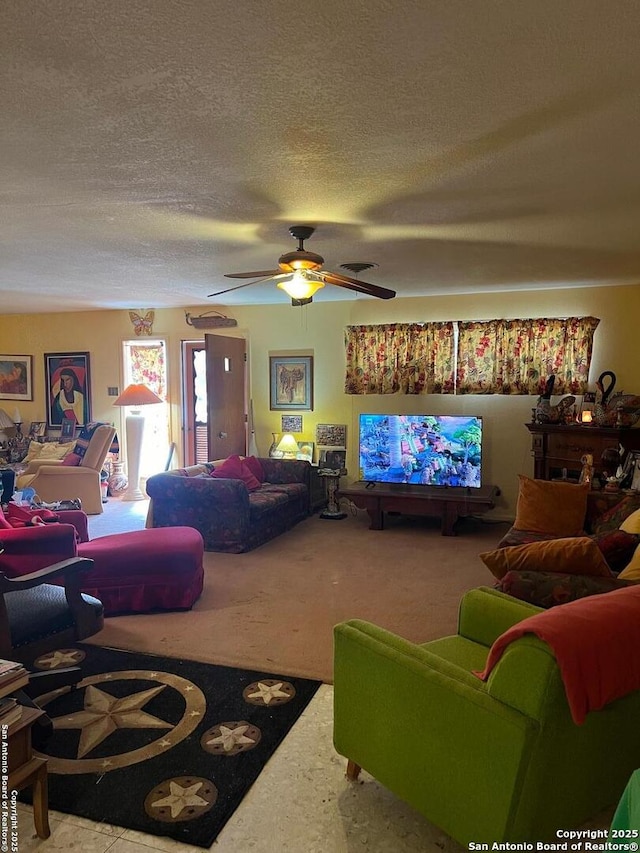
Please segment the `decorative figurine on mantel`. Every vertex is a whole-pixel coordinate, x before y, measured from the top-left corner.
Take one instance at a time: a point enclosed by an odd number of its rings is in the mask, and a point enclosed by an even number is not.
[[[556,377],[553,373],[547,379],[544,392],[539,398],[535,410],[533,410],[534,420],[535,423],[566,423],[568,419],[572,418],[570,413],[575,403],[575,396],[569,395],[562,398],[557,404],[553,405],[550,402]]]
[[[640,419],[640,396],[620,393],[611,396],[616,383],[616,375],[611,371],[603,371],[596,382],[597,391],[594,409],[594,421],[598,426],[623,428],[635,425]],[[604,383],[607,377],[610,381],[606,388]]]

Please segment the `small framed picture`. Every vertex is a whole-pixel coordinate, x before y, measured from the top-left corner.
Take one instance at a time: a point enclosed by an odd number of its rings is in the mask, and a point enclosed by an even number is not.
[[[313,410],[313,356],[270,356],[270,410]]]
[[[640,461],[640,451],[630,450],[625,457],[622,468],[622,475],[620,479],[620,486],[623,488],[629,488],[640,492],[640,484],[638,474],[638,468]]]
[[[74,418],[63,418],[61,424],[60,443],[71,442],[75,437],[76,422]]]
[[[28,434],[29,438],[35,439],[44,438],[46,435],[46,426],[45,422],[37,422],[33,421],[35,422],[31,422]]]
[[[307,461],[312,463],[314,455],[314,442],[297,441],[299,450],[296,459]]]
[[[302,432],[302,427],[303,419],[302,415],[285,415],[281,417],[281,433],[298,433]]]
[[[334,454],[341,453],[343,460],[346,458],[346,452],[344,447],[338,446],[318,446],[318,451],[319,463],[321,467],[332,467],[329,463],[329,461],[335,461],[338,457]],[[345,467],[343,465],[338,467]]]

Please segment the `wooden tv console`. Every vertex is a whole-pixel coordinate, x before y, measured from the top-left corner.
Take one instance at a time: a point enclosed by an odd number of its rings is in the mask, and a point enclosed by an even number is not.
[[[498,486],[490,485],[474,488],[413,485],[357,482],[339,489],[339,497],[346,497],[358,507],[367,511],[371,522],[369,529],[380,530],[384,529],[384,512],[395,512],[408,515],[433,516],[442,518],[442,535],[449,536],[455,535],[454,527],[458,518],[485,512],[495,506],[495,499],[499,494]]]

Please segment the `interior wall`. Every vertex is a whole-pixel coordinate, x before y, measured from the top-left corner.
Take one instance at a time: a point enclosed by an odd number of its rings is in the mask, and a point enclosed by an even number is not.
[[[317,423],[346,423],[348,480],[357,480],[357,425],[360,412],[478,414],[484,418],[484,480],[498,485],[503,492],[493,516],[507,518],[514,516],[518,473],[533,474],[529,434],[525,426],[537,401],[535,396],[453,395],[377,395],[355,396],[344,394],[344,328],[352,324],[484,319],[497,317],[596,316],[601,321],[595,333],[590,388],[603,370],[613,370],[617,376],[616,392],[640,393],[637,365],[637,319],[640,314],[640,284],[626,287],[566,289],[561,290],[427,297],[384,301],[365,298],[351,301],[319,302],[299,309],[286,305],[236,306],[220,310],[238,320],[237,328],[215,330],[221,334],[248,338],[250,390],[258,450],[265,455],[273,432],[281,433],[281,412],[269,409],[269,355],[314,354],[314,409],[303,413],[303,431],[297,439],[314,440]],[[18,403],[25,423],[45,418],[44,353],[90,351],[93,418],[113,422],[122,434],[121,413],[107,393],[108,386],[122,387],[121,341],[134,337],[127,310],[36,315],[0,315],[0,338],[3,353],[34,355],[34,401]],[[164,309],[156,310],[152,336],[167,340],[172,436],[182,454],[182,403],[180,395],[180,356],[182,340],[201,340],[204,335],[186,324],[184,309]],[[16,403],[0,400],[0,406],[11,413]],[[204,309],[200,306],[185,309],[199,315]]]

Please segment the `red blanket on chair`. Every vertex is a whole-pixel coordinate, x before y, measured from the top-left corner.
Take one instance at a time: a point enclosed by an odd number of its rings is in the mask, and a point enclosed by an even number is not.
[[[600,709],[610,702],[640,688],[640,585],[589,597],[558,606],[528,618],[508,629],[492,644],[484,671],[474,673],[485,681],[508,644],[528,633],[533,633],[550,646],[558,662],[572,716],[577,725],[583,723],[588,712]]]

